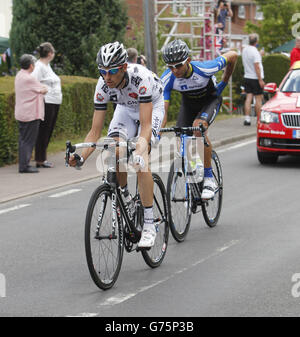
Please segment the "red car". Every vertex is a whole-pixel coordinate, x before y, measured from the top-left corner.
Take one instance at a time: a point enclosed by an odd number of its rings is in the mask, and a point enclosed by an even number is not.
[[[269,93],[276,93],[273,97],[262,106],[260,115],[258,119],[257,128],[257,150],[258,160],[263,164],[268,164],[275,163],[280,155],[293,154],[300,155],[300,61],[296,61],[293,65],[281,83],[278,89],[276,83],[269,83],[265,85],[264,90]]]

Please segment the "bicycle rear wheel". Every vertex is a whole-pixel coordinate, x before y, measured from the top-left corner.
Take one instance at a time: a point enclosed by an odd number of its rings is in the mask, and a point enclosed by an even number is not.
[[[215,195],[213,199],[203,201],[202,206],[202,210],[204,218],[206,223],[209,227],[213,227],[217,224],[220,214],[222,206],[223,192],[223,180],[221,164],[218,156],[216,152],[212,150],[212,166],[213,174],[217,188]]]
[[[121,267],[123,256],[124,247],[123,240],[123,233],[122,218],[118,214],[116,223],[113,223],[112,200],[111,187],[105,184],[98,187],[93,194],[89,203],[86,216],[85,229],[85,247],[87,262],[90,274],[93,280],[98,287],[104,290],[110,289],[117,280]]]
[[[167,198],[169,214],[170,226],[171,232],[173,236],[176,241],[180,242],[184,241],[185,237],[187,234],[190,226],[191,216],[191,191],[188,184],[186,184],[186,179],[183,170],[183,158],[178,158],[172,163],[168,177],[167,188]]]
[[[145,261],[150,267],[155,268],[159,266],[162,262],[165,256],[167,248],[169,233],[168,212],[165,187],[161,179],[157,174],[153,174],[154,187],[154,191],[153,212],[157,235],[156,237],[154,246],[149,250],[141,249],[142,255]],[[143,208],[141,208],[139,212],[143,212]]]

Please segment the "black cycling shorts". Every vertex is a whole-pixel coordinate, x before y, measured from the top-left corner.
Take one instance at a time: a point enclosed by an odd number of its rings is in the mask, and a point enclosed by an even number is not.
[[[251,79],[245,78],[244,80],[245,88],[245,92],[248,93],[252,93],[254,95],[261,95],[263,94],[263,90],[260,85],[258,80],[256,79]]]
[[[182,101],[177,121],[177,126],[182,127],[188,127],[192,126],[195,119],[201,119],[206,121],[210,126],[215,119],[218,113],[222,103],[222,98],[220,95],[219,97],[215,96],[210,96],[200,101],[194,102],[183,98]]]

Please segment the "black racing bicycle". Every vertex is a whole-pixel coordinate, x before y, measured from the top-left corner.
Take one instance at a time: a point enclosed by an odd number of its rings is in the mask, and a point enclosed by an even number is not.
[[[164,128],[159,131],[164,132],[174,132],[179,139],[180,148],[170,168],[167,185],[167,198],[169,213],[169,222],[171,231],[173,236],[176,241],[183,242],[189,230],[192,215],[201,211],[206,223],[209,227],[214,227],[217,223],[221,212],[223,192],[223,180],[221,164],[217,154],[213,149],[212,154],[212,162],[213,176],[217,187],[215,191],[215,195],[213,199],[205,200],[201,199],[203,187],[203,174],[200,180],[195,181],[195,177],[191,174],[192,170],[188,156],[187,145],[188,141],[195,141],[196,137],[189,135],[196,131],[200,131],[204,146],[209,146],[206,139],[204,126],[200,125],[199,127],[178,127]]]
[[[117,142],[110,138],[98,143],[84,143],[73,145],[67,141],[66,150],[66,165],[68,165],[70,155],[74,154],[78,168],[80,165],[80,156],[74,152],[82,148],[96,148],[101,150],[101,158],[104,151],[109,151],[107,165],[107,169],[103,171],[102,184],[95,190],[90,199],[86,213],[85,228],[85,249],[87,262],[90,274],[93,280],[98,287],[104,290],[110,289],[115,283],[118,277],[122,263],[124,246],[127,252],[140,251],[147,265],[153,268],[158,267],[162,262],[166,253],[169,233],[168,212],[165,187],[160,177],[156,174],[152,174],[154,182],[154,201],[153,205],[154,219],[157,234],[154,246],[149,249],[138,248],[137,244],[140,239],[144,221],[144,212],[139,193],[136,180],[135,194],[133,198],[135,209],[133,215],[130,211],[123,197],[117,181],[116,165],[125,160],[127,162],[132,152],[135,148],[135,142],[131,140],[122,142]],[[116,155],[116,148],[122,146],[127,150],[127,158],[117,160]]]

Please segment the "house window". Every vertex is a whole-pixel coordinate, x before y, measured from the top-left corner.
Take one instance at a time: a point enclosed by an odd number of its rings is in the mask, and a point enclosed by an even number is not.
[[[245,19],[246,17],[246,12],[245,7],[244,5],[240,5],[238,8],[238,17],[242,19]]]
[[[183,10],[184,6],[185,5],[179,3],[183,1],[173,0],[173,2],[172,9],[174,14],[180,13]]]
[[[256,6],[256,10],[255,19],[258,20],[262,20],[264,19],[263,14],[259,5]]]
[[[204,9],[203,3],[202,5],[200,2],[200,1],[195,0],[192,2],[192,6],[191,8],[192,14],[198,15],[202,13]]]

